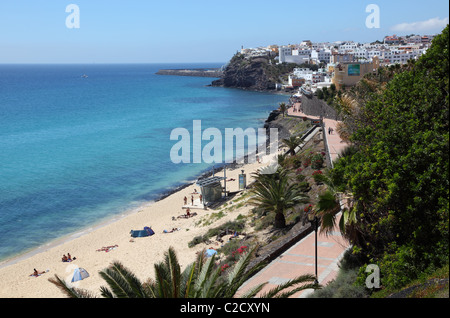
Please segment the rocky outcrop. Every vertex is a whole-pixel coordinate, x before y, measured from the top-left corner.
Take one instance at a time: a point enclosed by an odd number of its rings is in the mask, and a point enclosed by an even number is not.
[[[236,54],[225,69],[222,78],[212,82],[212,86],[219,86],[233,88],[239,88],[260,91],[275,90],[278,78],[274,77],[270,70],[272,66],[269,57],[260,57],[248,59],[241,55]]]
[[[159,75],[165,75],[186,76],[203,77],[220,78],[223,74],[222,70],[220,69],[163,69],[158,71],[156,74]]]

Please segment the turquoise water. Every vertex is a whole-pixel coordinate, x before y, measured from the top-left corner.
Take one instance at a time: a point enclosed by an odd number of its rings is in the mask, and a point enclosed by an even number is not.
[[[154,75],[161,68],[217,67],[221,65],[177,65],[147,64],[143,65],[0,65],[0,260],[4,260],[89,226],[103,220],[133,209],[188,181],[195,180],[199,174],[210,168],[207,164],[173,164],[170,158],[170,149],[177,141],[170,141],[170,133],[175,128],[181,127],[192,131],[193,120],[201,120],[203,129],[214,127],[222,131],[226,128],[257,128],[262,126],[270,111],[288,97],[231,89],[207,87],[213,79],[205,78]]]

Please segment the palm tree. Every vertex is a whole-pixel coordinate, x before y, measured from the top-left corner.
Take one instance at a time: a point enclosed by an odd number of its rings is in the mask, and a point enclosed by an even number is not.
[[[295,149],[300,143],[303,139],[303,137],[295,136],[290,136],[290,137],[286,139],[282,139],[282,143],[289,148],[289,152],[293,157],[295,154]]]
[[[351,226],[356,220],[356,216],[353,207],[353,199],[352,194],[348,191],[342,192],[338,192],[330,176],[327,173],[323,175],[323,182],[328,186],[324,193],[319,194],[316,206],[317,213],[321,222],[320,231],[327,235],[333,231],[337,223],[337,219],[339,212],[343,212],[339,221],[339,230],[348,237],[352,237],[353,233],[351,232],[354,230]],[[341,151],[340,158],[350,155],[355,152],[354,147],[350,146]],[[349,205],[342,209],[341,204],[341,199],[346,199],[348,204]]]
[[[285,114],[287,110],[287,105],[283,102],[279,104],[279,109],[283,115],[284,118],[285,116]]]
[[[290,183],[287,170],[279,169],[276,173],[270,174],[263,174],[259,172],[253,174],[255,181],[252,191],[255,196],[248,202],[270,211],[275,212],[275,220],[274,224],[275,228],[283,228],[286,226],[285,215],[286,210],[296,205],[296,204],[309,202],[309,197],[302,192],[297,183]]]
[[[253,274],[265,266],[261,262],[247,271],[251,258],[258,247],[254,247],[251,251],[243,254],[234,267],[228,271],[227,277],[222,277],[220,268],[215,265],[215,255],[207,259],[204,256],[204,252],[198,255],[196,261],[191,264],[182,272],[173,247],[166,252],[164,261],[155,265],[155,278],[143,283],[129,270],[119,262],[115,262],[106,269],[100,272],[101,277],[105,280],[109,287],[101,287],[101,295],[106,298],[230,298],[235,297],[238,290]],[[315,278],[311,275],[302,275],[280,286],[277,286],[261,296],[265,298],[288,297],[301,290],[308,289],[318,289],[322,286],[313,283]],[[93,298],[94,294],[70,286],[56,275],[50,281],[63,291],[70,298]],[[268,282],[258,285],[240,297],[255,297]],[[285,290],[292,287],[296,287],[287,292]]]

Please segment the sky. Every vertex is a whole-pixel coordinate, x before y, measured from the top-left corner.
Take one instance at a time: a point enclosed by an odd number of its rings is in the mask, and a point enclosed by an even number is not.
[[[316,42],[350,41],[369,42],[383,39],[385,35],[438,34],[448,24],[449,4],[447,0],[365,0],[315,1],[293,0],[272,1],[262,0],[174,0],[168,1],[138,0],[0,0],[0,64],[11,63],[225,63],[242,47],[249,48],[275,44],[280,45],[295,44],[305,40]],[[366,21],[374,11],[366,12],[367,5],[375,4],[379,9],[379,27],[367,28]],[[76,5],[78,12],[70,10],[65,9],[72,4]]]

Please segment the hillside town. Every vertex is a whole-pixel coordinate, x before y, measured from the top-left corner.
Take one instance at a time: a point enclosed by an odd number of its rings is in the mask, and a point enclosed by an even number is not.
[[[360,43],[352,41],[345,41],[316,43],[306,40],[298,44],[280,45],[271,45],[266,47],[248,48],[242,48],[240,53],[248,59],[264,56],[271,58],[275,64],[288,63],[294,63],[300,65],[290,73],[286,82],[277,84],[277,89],[299,89],[303,93],[314,93],[317,89],[330,86],[334,84],[338,90],[342,88],[355,85],[364,75],[377,69],[381,66],[385,66],[408,63],[409,60],[416,60],[428,50],[435,35],[413,35],[406,36],[386,36],[382,42],[378,41],[370,43]]]

